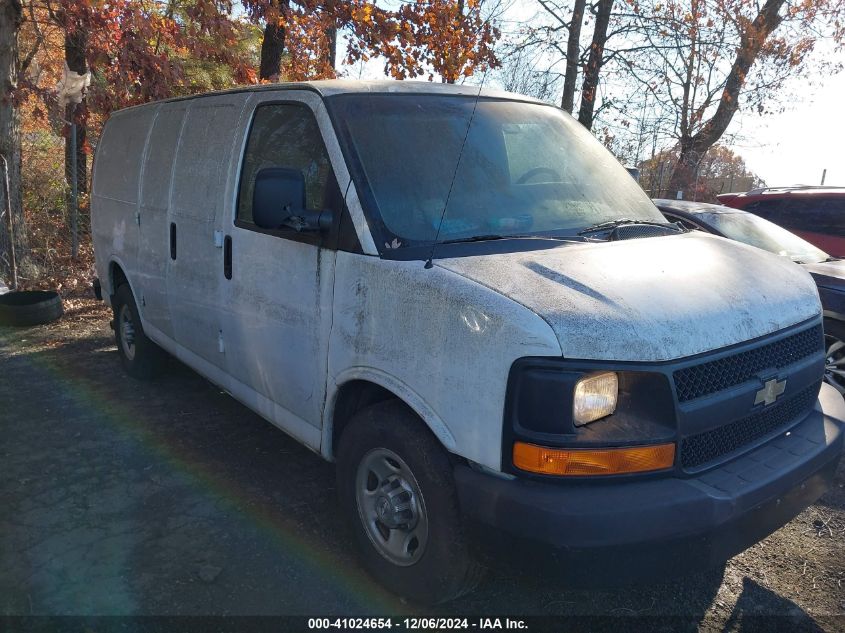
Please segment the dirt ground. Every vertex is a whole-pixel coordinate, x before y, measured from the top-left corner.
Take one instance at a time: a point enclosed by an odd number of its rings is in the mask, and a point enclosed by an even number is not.
[[[761,630],[845,630],[845,468],[840,466],[835,485],[820,501],[770,537],[730,561],[725,569],[688,577],[682,582],[609,591],[580,591],[556,586],[538,578],[491,573],[474,594],[432,610],[399,601],[369,579],[358,567],[335,501],[333,468],[174,359],[155,382],[133,381],[121,369],[104,307],[91,299],[66,301],[67,316],[55,324],[27,329],[0,329],[0,615],[280,615],[361,616],[392,615],[489,615],[604,616],[621,632],[646,619],[653,629],[747,630],[754,616],[774,616]]]

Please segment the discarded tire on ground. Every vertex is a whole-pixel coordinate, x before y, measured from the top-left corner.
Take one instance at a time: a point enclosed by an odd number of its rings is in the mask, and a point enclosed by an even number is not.
[[[54,291],[18,291],[0,295],[0,325],[27,326],[49,323],[61,317],[63,313],[62,301],[58,293]]]

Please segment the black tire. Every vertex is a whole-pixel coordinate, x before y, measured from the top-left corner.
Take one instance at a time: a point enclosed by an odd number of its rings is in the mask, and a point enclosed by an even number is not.
[[[484,569],[470,557],[463,531],[453,477],[452,465],[446,452],[417,416],[399,401],[392,400],[373,405],[356,414],[342,434],[337,454],[337,487],[341,506],[351,527],[361,560],[370,574],[390,591],[415,602],[430,604],[446,602],[472,590],[482,578]],[[368,531],[358,500],[359,465],[373,483],[379,479],[364,466],[376,453],[385,450],[399,457],[412,474],[413,483],[417,484],[422,500],[415,505],[425,517],[427,534],[424,545],[414,562],[395,563],[382,553]],[[386,485],[378,482],[372,494],[379,496]]]
[[[18,291],[0,295],[0,325],[19,326],[31,326],[49,323],[61,317],[63,313],[63,307],[61,299],[58,293],[54,291]]]
[[[160,366],[163,356],[162,350],[145,335],[136,304],[131,290],[128,284],[122,284],[117,289],[112,301],[114,316],[114,324],[115,340],[122,365],[128,374],[137,379],[149,379],[156,375]]]
[[[845,323],[827,317],[824,321],[824,332],[826,356],[824,381],[838,390],[841,394],[845,395]]]

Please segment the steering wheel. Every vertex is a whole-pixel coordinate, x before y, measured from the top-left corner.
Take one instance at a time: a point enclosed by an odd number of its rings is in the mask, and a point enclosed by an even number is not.
[[[529,180],[534,177],[541,174],[547,174],[556,179],[555,182],[559,182],[561,178],[560,174],[553,169],[545,167],[537,167],[539,168],[534,168],[523,174],[516,182],[516,184],[525,184]]]

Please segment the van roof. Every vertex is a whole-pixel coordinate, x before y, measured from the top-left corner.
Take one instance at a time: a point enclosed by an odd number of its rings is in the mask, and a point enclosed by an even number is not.
[[[542,101],[523,95],[494,89],[484,88],[479,92],[479,86],[436,83],[424,81],[392,80],[362,80],[334,79],[299,82],[284,82],[241,86],[224,90],[182,96],[131,106],[122,110],[127,110],[153,104],[187,100],[210,96],[236,93],[285,90],[311,90],[325,97],[343,94],[416,94],[480,96],[546,104]]]

